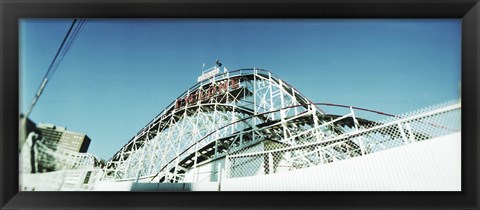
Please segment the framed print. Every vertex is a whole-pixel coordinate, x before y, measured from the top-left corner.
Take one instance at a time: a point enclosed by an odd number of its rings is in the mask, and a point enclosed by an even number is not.
[[[2,116],[1,143],[2,209],[42,208],[159,208],[402,208],[478,208],[478,50],[479,5],[477,1],[428,1],[424,2],[390,1],[238,2],[211,1],[195,2],[64,1],[14,2],[2,2]]]

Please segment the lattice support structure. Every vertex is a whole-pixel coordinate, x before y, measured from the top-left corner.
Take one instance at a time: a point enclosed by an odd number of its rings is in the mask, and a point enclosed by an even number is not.
[[[299,144],[292,138],[287,138],[301,128],[292,122],[293,118],[303,121],[308,128],[311,120],[321,121],[320,117],[323,113],[317,109],[312,109],[309,101],[293,88],[268,71],[257,69],[243,69],[217,75],[210,79],[205,80],[198,83],[181,95],[124,146],[114,156],[107,164],[104,180],[127,180],[155,178],[177,182],[182,180],[182,174],[202,161],[222,156],[236,148],[241,148],[269,138],[274,138],[286,144]],[[272,124],[269,131],[259,131],[268,124]]]

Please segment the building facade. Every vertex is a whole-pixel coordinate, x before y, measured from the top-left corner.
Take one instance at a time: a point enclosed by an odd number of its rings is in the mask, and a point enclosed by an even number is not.
[[[88,148],[90,144],[91,140],[86,134],[81,133],[67,130],[65,127],[56,126],[52,124],[47,124],[41,123],[37,127],[41,134],[45,139],[44,141],[45,145],[54,150],[62,149],[71,151],[84,153],[87,152]]]

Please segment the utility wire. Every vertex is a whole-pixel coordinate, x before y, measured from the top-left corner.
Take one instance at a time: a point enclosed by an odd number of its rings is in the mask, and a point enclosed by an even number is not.
[[[51,77],[55,72],[63,58],[67,53],[82,27],[86,21],[85,19],[74,19],[69,29],[52,61],[46,73],[45,74],[36,94],[27,112],[24,117],[26,119],[28,118],[44,89],[47,83]],[[77,21],[80,22],[76,25]]]
[[[86,21],[86,19],[80,19],[76,26],[74,28],[71,35],[68,40],[67,40],[63,49],[56,62],[55,66],[52,67],[52,71],[50,74],[50,78],[52,74],[53,75],[58,68],[58,67],[65,56],[70,49],[72,45],[72,44],[81,30]]]
[[[53,67],[56,62],[57,59],[64,48],[64,46],[68,39],[71,32],[74,27],[76,22],[77,22],[77,18],[76,20],[75,18],[71,25],[59,48],[47,71],[44,77],[44,79],[49,77],[49,73],[52,71]]]

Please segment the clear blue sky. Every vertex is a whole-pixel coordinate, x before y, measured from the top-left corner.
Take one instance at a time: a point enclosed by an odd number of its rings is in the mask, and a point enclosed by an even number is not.
[[[229,70],[254,67],[268,69],[289,83],[314,102],[323,102],[343,104],[373,109],[394,114],[399,114],[454,99],[458,99],[461,70],[461,19],[406,20],[226,20],[120,19],[89,19],[45,89],[30,117],[36,123],[46,122],[66,127],[70,130],[85,133],[93,139],[88,152],[107,160],[144,126],[185,90],[195,84],[205,62],[207,68],[213,66],[217,57]],[[20,111],[25,113],[47,69],[70,26],[72,19],[21,19],[20,24]]]

